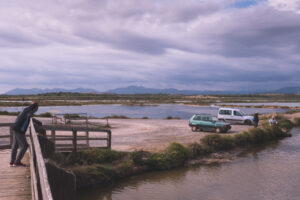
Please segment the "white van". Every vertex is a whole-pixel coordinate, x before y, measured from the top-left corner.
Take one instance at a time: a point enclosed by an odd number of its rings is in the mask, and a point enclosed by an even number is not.
[[[220,121],[229,122],[227,123],[243,124],[252,125],[253,123],[253,116],[251,116],[247,115],[238,109],[234,108],[219,108],[218,113],[218,118]]]

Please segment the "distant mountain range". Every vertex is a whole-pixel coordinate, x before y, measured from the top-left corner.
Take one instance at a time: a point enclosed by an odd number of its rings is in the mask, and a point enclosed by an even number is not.
[[[49,88],[44,89],[34,88],[30,89],[26,89],[16,88],[17,89],[10,90],[7,92],[3,94],[8,95],[25,95],[40,94],[51,93],[64,92],[81,93],[97,93],[98,91],[94,89],[87,89],[83,88],[69,89],[71,90],[59,88],[47,89]]]
[[[243,91],[245,92],[239,91],[219,91],[199,90],[180,90],[172,88],[165,89],[161,89],[147,88],[140,86],[128,86],[130,87],[123,88],[119,88],[106,91],[106,93],[125,94],[177,94],[188,95],[207,94],[247,94],[250,92],[248,91]]]
[[[300,94],[300,87],[286,87],[276,90],[272,91],[275,93],[282,94]]]
[[[286,87],[275,90],[268,90],[260,91],[256,90],[250,91],[251,90],[243,91],[221,91],[201,90],[180,90],[172,88],[166,89],[159,89],[147,88],[139,86],[130,86],[128,87],[115,89],[106,91],[106,93],[125,94],[173,94],[194,95],[200,94],[211,95],[216,95],[221,94],[219,95],[226,94],[266,94],[270,93],[277,94],[300,94],[300,87]]]
[[[199,90],[180,90],[172,88],[164,89],[160,89],[148,88],[140,86],[130,86],[123,88],[118,88],[106,91],[101,93],[124,94],[171,94],[194,95],[203,94],[207,95],[237,94],[263,94],[267,93],[282,94],[300,94],[300,87],[286,87],[275,90],[263,91],[221,91]],[[16,88],[3,94],[10,95],[26,95],[35,94],[54,93],[61,92],[84,93],[99,93],[99,91],[92,89],[85,88],[69,89],[71,90],[61,88],[45,89],[34,88],[30,89],[24,89]]]

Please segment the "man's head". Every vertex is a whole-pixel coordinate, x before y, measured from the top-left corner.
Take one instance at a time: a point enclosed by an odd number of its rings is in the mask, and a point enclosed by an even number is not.
[[[39,106],[37,102],[32,102],[31,106],[29,107],[33,107],[32,108],[34,111],[35,113],[37,111]]]

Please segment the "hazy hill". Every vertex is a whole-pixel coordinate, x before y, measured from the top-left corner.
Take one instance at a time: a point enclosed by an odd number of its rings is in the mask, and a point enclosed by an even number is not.
[[[65,92],[82,93],[96,93],[99,91],[92,89],[79,88],[73,89],[69,89],[71,90],[59,88],[47,89],[49,88],[44,89],[34,88],[30,89],[26,89],[16,88],[17,89],[10,90],[3,94],[10,95],[24,95],[39,94],[50,93]]]
[[[285,94],[300,94],[300,87],[286,87],[273,91],[274,93]]]
[[[211,95],[216,94],[214,95],[233,94],[263,94],[267,93],[282,94],[300,94],[300,87],[286,87],[271,91],[221,91],[199,90],[180,90],[172,88],[164,89],[147,88],[140,86],[129,86],[127,87],[114,89],[105,91],[105,93],[120,94],[172,94],[193,95],[202,94]],[[27,89],[16,88],[5,93],[7,95],[26,95],[35,94],[54,93],[61,92],[84,93],[99,93],[97,90],[93,89],[84,88],[70,89],[71,90],[59,88],[49,89],[41,89],[37,88]]]
[[[191,95],[202,94],[211,95],[215,94],[216,95],[221,94],[219,95],[226,94],[263,94],[267,93],[284,94],[300,94],[300,87],[288,87],[282,88],[275,90],[268,90],[270,91],[264,90],[266,91],[258,90],[254,91],[254,90],[233,91],[221,91],[201,90],[180,90],[172,88],[166,89],[160,89],[148,88],[140,86],[128,86],[130,87],[118,88],[106,91],[106,93],[125,94],[176,94]]]
[[[164,89],[160,89],[148,88],[140,86],[129,86],[129,87],[113,89],[111,90],[105,91],[106,93],[123,94],[178,94],[187,95],[206,94],[246,94],[250,92],[248,91],[243,92],[239,91],[218,91],[198,90],[180,90],[172,88]]]

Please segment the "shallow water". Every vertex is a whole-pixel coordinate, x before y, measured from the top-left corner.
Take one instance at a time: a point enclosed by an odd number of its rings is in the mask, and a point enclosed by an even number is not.
[[[258,102],[256,103],[221,103],[224,105],[235,105],[252,106],[264,106],[262,105],[269,106],[279,106],[296,107],[300,107],[300,103],[298,102]]]
[[[169,116],[176,117],[183,119],[189,119],[193,114],[200,113],[207,113],[217,115],[218,108],[213,108],[206,106],[192,106],[177,104],[161,104],[157,106],[127,106],[121,105],[114,104],[110,105],[95,105],[73,106],[45,106],[39,108],[37,114],[48,112],[56,113],[87,113],[89,116],[102,117],[114,115],[123,115],[132,118],[139,118],[146,117],[154,119],[161,119],[165,118]],[[257,108],[239,108],[244,112],[250,114],[257,112],[261,113],[284,112],[288,109],[279,109]],[[0,109],[0,110],[12,112],[20,111],[23,109],[20,107],[4,107]]]
[[[300,128],[292,130],[293,137],[282,140],[278,142],[274,142],[267,145],[255,147],[240,154],[233,162],[225,164],[217,165],[193,167],[177,170],[162,172],[156,172],[148,173],[136,176],[107,187],[101,187],[79,193],[77,200],[99,200],[103,199],[110,200],[125,200],[127,199],[136,200],[140,199],[147,200],[159,199],[164,200],[192,200],[196,199],[211,200],[284,200],[294,200],[299,199],[300,195]]]

